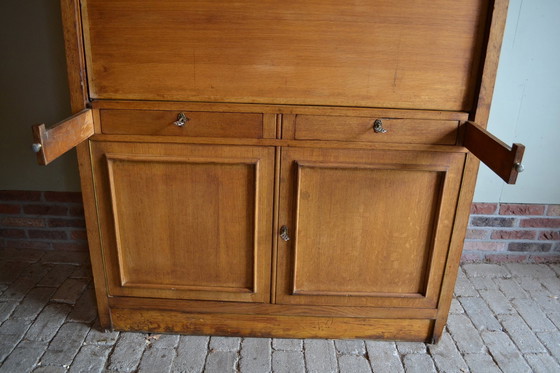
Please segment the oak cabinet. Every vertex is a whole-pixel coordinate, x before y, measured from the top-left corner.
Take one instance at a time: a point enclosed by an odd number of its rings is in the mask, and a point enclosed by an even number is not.
[[[92,267],[100,322],[107,329],[271,337],[371,338],[438,341],[449,311],[480,158],[507,182],[515,183],[523,153],[523,145],[508,146],[485,131],[507,9],[507,0],[323,1],[273,1],[61,0],[73,117],[48,129],[44,125],[34,126],[34,147],[40,164],[47,164],[68,149],[77,146]]]

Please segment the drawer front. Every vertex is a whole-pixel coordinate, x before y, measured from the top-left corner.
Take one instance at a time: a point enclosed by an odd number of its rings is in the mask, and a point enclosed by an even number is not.
[[[135,110],[100,110],[102,132],[106,134],[118,134],[168,136],[209,137],[228,138],[263,138],[263,115],[258,113],[239,113],[172,111]],[[184,123],[177,123],[182,112],[185,116]]]
[[[351,141],[385,143],[435,144],[454,145],[457,137],[458,121],[448,120],[402,119],[392,119],[364,117],[330,116],[298,115],[296,119],[295,130],[295,138],[301,140],[318,140]],[[378,126],[375,125],[377,120]]]

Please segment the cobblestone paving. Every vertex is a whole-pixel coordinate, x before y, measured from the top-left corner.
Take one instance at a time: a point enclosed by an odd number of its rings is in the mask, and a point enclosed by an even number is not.
[[[464,264],[460,271],[446,332],[437,346],[421,343],[349,340],[313,340],[206,337],[115,332],[103,333],[97,328],[91,277],[87,256],[83,253],[69,253],[22,250],[0,249],[0,373],[40,372],[44,373],[73,372],[275,372],[422,372],[560,372],[560,264]]]

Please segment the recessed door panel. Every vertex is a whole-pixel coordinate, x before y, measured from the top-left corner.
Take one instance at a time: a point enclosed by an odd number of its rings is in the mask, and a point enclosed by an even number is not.
[[[104,248],[109,259],[108,272],[110,291],[113,295],[122,295],[253,301],[265,301],[269,296],[270,223],[271,214],[273,151],[265,148],[232,148],[226,147],[167,144],[163,153],[158,154],[159,146],[154,144],[144,145],[126,144],[117,150],[112,143],[97,146],[98,173],[106,175],[102,182],[104,229],[107,233],[104,238]]]
[[[416,158],[409,152],[289,149],[284,152],[282,160],[282,173],[286,182],[282,187],[282,195],[286,200],[286,216],[281,214],[280,223],[290,227],[293,235],[290,240],[279,245],[279,286],[277,298],[281,303],[351,305],[372,305],[428,307],[435,305],[454,214],[454,203],[457,197],[460,167],[464,158],[463,154],[421,153]]]

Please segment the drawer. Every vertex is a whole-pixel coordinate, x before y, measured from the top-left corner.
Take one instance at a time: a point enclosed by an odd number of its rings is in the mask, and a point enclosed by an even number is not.
[[[295,126],[295,139],[306,140],[318,140],[351,141],[385,143],[435,144],[454,145],[456,141],[459,122],[455,120],[398,119],[391,119],[367,117],[335,116],[297,115]],[[377,132],[374,130],[375,124],[380,119],[382,128],[379,128]]]
[[[131,110],[106,110],[100,110],[100,120],[103,134],[120,134],[166,136],[210,137],[229,138],[263,138],[263,115],[258,113],[238,113],[179,111]],[[185,120],[182,126],[176,124],[180,113],[184,114]]]

